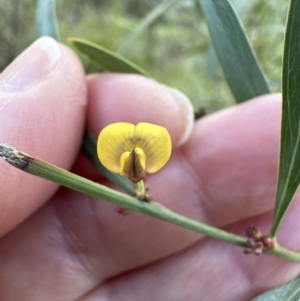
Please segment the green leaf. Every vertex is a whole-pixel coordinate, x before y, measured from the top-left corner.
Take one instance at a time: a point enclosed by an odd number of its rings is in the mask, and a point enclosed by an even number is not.
[[[83,141],[82,150],[83,152],[92,163],[98,170],[103,175],[112,182],[123,189],[125,191],[132,195],[134,195],[133,185],[132,184],[128,179],[117,174],[111,172],[104,167],[101,163],[97,155],[96,150],[97,149],[96,145],[96,141],[90,132],[86,129]]]
[[[59,41],[60,37],[56,13],[56,1],[54,0],[38,0],[36,11],[36,29],[38,37],[43,36],[50,36]]]
[[[135,28],[131,34],[124,41],[119,48],[118,53],[123,54],[128,52],[134,43],[134,42],[143,32],[147,30],[149,26],[155,22],[159,17],[175,4],[181,0],[167,0],[165,1],[164,1],[158,5],[145,16],[139,24]]]
[[[291,203],[299,185],[300,179],[300,90],[300,12],[300,1],[295,0],[291,0],[290,5],[285,36],[282,76],[282,114],[281,135],[280,158],[275,210],[271,235],[275,236],[279,226]]]
[[[121,56],[103,47],[85,40],[77,38],[69,38],[68,41],[79,51],[83,54],[88,56],[93,63],[102,70],[111,72],[130,73],[135,73],[144,75],[150,77],[148,73],[138,66],[132,62]]]
[[[281,286],[271,290],[259,296],[252,300],[253,301],[299,301],[300,299],[300,275],[298,275],[295,279]]]
[[[246,36],[238,17],[229,1],[225,0],[197,0],[200,4],[205,15],[213,44],[227,82],[235,99],[239,103],[260,95],[269,93],[269,89],[264,75],[260,67],[255,54]]]

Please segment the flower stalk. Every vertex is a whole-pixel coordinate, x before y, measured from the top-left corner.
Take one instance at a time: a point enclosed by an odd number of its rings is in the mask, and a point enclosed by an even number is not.
[[[141,181],[137,182],[137,186],[138,192],[140,196],[141,199],[145,198],[146,193],[144,181],[143,180],[139,180]]]

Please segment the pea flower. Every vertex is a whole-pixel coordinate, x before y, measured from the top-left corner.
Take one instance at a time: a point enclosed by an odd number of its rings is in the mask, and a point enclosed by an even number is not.
[[[147,173],[154,173],[161,169],[166,164],[170,157],[172,148],[171,139],[167,130],[163,127],[154,124],[146,123],[140,123],[136,125],[129,123],[120,122],[109,125],[101,131],[98,138],[97,149],[98,156],[101,162],[106,168],[112,172],[117,173],[128,178],[133,182],[136,183],[143,179]]]

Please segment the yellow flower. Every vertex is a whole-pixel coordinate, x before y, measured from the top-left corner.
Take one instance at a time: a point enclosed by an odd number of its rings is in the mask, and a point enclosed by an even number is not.
[[[121,174],[123,176],[127,177],[135,183],[140,181],[148,173],[154,173],[161,169],[166,164],[170,157],[172,146],[170,137],[168,131],[163,127],[148,123],[140,123],[136,125],[121,122],[109,125],[101,131],[98,138],[97,149],[98,156],[101,162],[106,168],[112,172]]]

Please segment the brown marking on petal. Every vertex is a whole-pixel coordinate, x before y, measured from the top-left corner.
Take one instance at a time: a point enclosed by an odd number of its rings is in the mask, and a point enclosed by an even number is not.
[[[133,149],[130,154],[130,155],[126,161],[124,166],[124,170],[123,171],[130,180],[135,183],[139,182],[140,180],[144,178],[146,174],[146,170],[145,169],[142,165],[140,159],[140,157],[136,154],[135,149]]]

